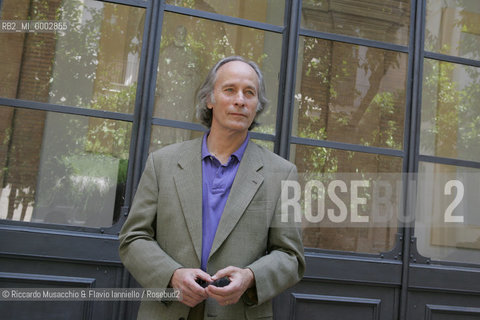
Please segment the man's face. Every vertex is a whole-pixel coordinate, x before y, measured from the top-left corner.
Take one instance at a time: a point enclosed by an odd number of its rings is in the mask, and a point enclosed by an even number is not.
[[[212,125],[211,130],[221,130],[246,132],[255,118],[258,101],[258,78],[256,73],[252,67],[245,63],[240,61],[231,61],[221,66],[217,71],[217,78],[214,86],[213,101],[208,103],[208,108],[213,110]]]

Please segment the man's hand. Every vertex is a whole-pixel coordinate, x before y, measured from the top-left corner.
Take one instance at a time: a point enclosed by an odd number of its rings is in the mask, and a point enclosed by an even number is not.
[[[223,277],[227,277],[231,280],[230,284],[224,287],[217,287],[209,285],[206,289],[207,294],[218,302],[221,306],[237,303],[246,290],[254,285],[255,281],[253,272],[247,268],[244,269],[236,267],[230,266],[220,270],[212,277],[213,281]]]
[[[208,282],[213,281],[209,274],[206,273],[200,269],[178,268],[173,274],[170,283],[171,287],[175,288],[180,290],[183,297],[181,302],[190,307],[193,307],[204,300],[208,297],[206,290],[199,285],[196,281],[196,279],[202,279]]]

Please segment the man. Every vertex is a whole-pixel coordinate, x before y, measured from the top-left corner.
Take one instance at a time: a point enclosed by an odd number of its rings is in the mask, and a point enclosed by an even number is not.
[[[120,234],[120,255],[126,267],[143,287],[164,288],[169,287],[181,289],[183,301],[167,303],[142,301],[137,319],[267,319],[272,317],[272,298],[301,279],[305,266],[300,230],[292,224],[281,221],[281,180],[296,179],[296,166],[250,141],[248,131],[256,124],[255,117],[263,111],[266,104],[264,79],[257,65],[240,57],[228,57],[220,61],[213,67],[198,94],[197,117],[210,129],[203,138],[168,146],[152,153],[148,159],[128,218]],[[204,289],[197,281],[212,282],[226,276],[231,282],[223,288],[209,285]]]

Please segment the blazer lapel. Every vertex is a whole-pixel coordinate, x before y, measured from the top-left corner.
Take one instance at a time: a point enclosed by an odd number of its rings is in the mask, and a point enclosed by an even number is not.
[[[263,161],[258,155],[258,146],[251,142],[249,142],[241,161],[226,204],[218,226],[209,257],[213,255],[229,235],[243,214],[262,183],[264,178],[259,171],[263,166]]]
[[[194,246],[198,261],[201,261],[202,239],[202,175],[201,148],[202,138],[193,141],[193,145],[190,145],[184,152],[180,154],[178,164],[179,168],[178,173],[174,177],[175,184],[183,212],[191,239]]]

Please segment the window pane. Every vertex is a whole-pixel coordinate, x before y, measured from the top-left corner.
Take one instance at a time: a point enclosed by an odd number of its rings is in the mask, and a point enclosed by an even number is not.
[[[284,21],[284,16],[285,0],[231,0],[227,1],[223,0],[166,0],[167,4],[200,10],[235,17],[278,25],[283,25]]]
[[[477,0],[447,0],[443,1],[427,0],[426,25],[425,50],[456,56],[473,59],[480,59],[480,2]]]
[[[315,31],[326,32],[392,43],[402,45],[408,45],[409,28],[410,18],[410,0],[404,0],[385,1],[381,0],[339,0],[333,1],[311,0],[303,0],[302,5],[302,15],[301,24],[303,28],[315,30]]]
[[[129,113],[133,113],[145,14],[144,9],[89,0],[79,1],[44,1],[36,0],[19,3],[12,0],[4,0],[1,9],[1,20],[42,20],[67,22],[67,28],[65,32],[47,33],[0,33],[0,68],[5,76],[0,78],[0,96],[5,97],[60,104],[95,109]]]
[[[168,127],[153,125],[151,133],[151,138],[149,152],[152,152],[168,145],[201,137],[203,137],[204,132]],[[273,152],[274,143],[270,141],[251,139],[256,143],[268,149]]]
[[[303,233],[303,240],[306,247],[357,252],[376,253],[388,251],[394,247],[398,227],[397,216],[401,209],[401,177],[402,159],[394,157],[301,145],[292,145],[290,160],[296,164],[299,172],[299,181],[303,191],[308,181],[317,180],[323,183],[326,189],[334,181],[340,181],[345,183],[346,190],[341,192],[337,190],[336,195],[340,194],[337,201],[330,196],[326,197],[322,206],[316,205],[317,197],[311,204],[314,213],[319,208],[325,208],[324,212],[333,209],[340,216],[338,202],[344,203],[347,216],[343,219],[337,220],[326,214],[321,221],[313,221],[304,212],[302,224],[304,228]],[[358,198],[365,198],[365,204],[358,206],[358,214],[369,217],[368,222],[358,223],[353,220],[353,197],[352,193],[354,181],[368,181],[364,187],[359,188]],[[392,208],[390,216],[383,216],[382,210],[378,210],[379,206],[384,209]],[[303,192],[300,203],[306,204],[305,193]],[[388,208],[384,208],[387,200],[389,204]]]
[[[49,112],[13,108],[0,107],[0,138],[3,142],[0,149],[0,159],[3,169],[0,174],[2,181],[2,188],[0,194],[0,214],[2,219],[42,223],[47,223],[94,227],[107,227],[117,220],[123,200],[126,178],[131,127],[130,123]]]
[[[221,58],[232,55],[241,55],[256,62],[264,74],[266,84],[267,94],[270,104],[259,118],[261,125],[253,130],[255,131],[273,134],[275,130],[278,89],[278,75],[280,68],[282,39],[282,35],[232,25],[165,12],[156,88],[154,117],[191,122],[198,122],[195,118],[195,94],[197,89],[203,82],[210,68]],[[179,137],[179,141],[185,140],[183,137]],[[204,30],[209,30],[208,34]]]
[[[274,142],[270,141],[254,139],[252,139],[252,141],[261,146],[273,152],[274,152]]]
[[[480,170],[476,169],[421,162],[419,166],[419,172],[415,221],[415,233],[419,253],[426,257],[437,260],[473,263],[480,264],[480,217],[478,213],[480,202],[478,195],[478,187],[480,183]]]
[[[295,97],[296,111],[293,130],[295,136],[320,140],[327,140],[371,146],[398,149],[403,149],[404,117],[405,109],[407,54],[311,38],[303,37],[299,49],[298,71]]]
[[[151,135],[149,152],[152,152],[168,145],[189,140],[204,136],[202,131],[195,131],[177,128],[160,126],[156,125],[152,125],[151,130]]]
[[[480,68],[478,68],[433,60],[425,59],[424,64],[424,73],[422,97],[422,111],[420,145],[422,154],[473,161],[480,161]]]

